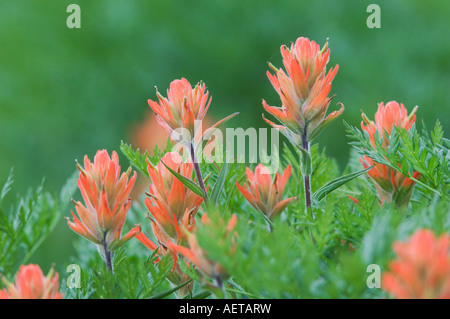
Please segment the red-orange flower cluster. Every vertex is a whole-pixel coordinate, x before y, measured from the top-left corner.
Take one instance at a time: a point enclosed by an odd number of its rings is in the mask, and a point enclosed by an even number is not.
[[[371,158],[365,156],[360,160],[364,168],[375,166],[368,172],[368,176],[374,181],[381,201],[385,201],[389,203],[394,203],[398,206],[407,205],[413,190],[414,182],[399,172],[379,163],[374,162]],[[379,104],[378,110],[375,114],[375,122],[369,120],[363,112],[362,116],[364,121],[361,122],[362,129],[368,133],[373,147],[376,148],[375,142],[376,134],[383,138],[382,147],[387,149],[389,145],[389,139],[386,135],[390,136],[394,126],[409,130],[416,120],[415,114],[417,107],[408,115],[406,109],[403,104],[399,104],[394,101],[386,103],[386,107],[383,103]],[[417,172],[412,173],[413,178],[418,179],[421,175]]]
[[[331,89],[331,84],[338,70],[338,64],[327,73],[326,68],[329,61],[330,52],[328,48],[328,41],[322,49],[317,43],[301,36],[291,45],[290,49],[285,46],[281,46],[281,52],[283,59],[283,63],[287,73],[270,65],[276,75],[272,75],[268,70],[267,75],[280,97],[282,104],[281,108],[269,106],[263,99],[263,107],[283,124],[279,126],[263,117],[267,123],[280,130],[293,144],[300,146],[304,143],[313,139],[329,124],[344,111],[343,105],[339,111],[335,111],[325,117],[331,99],[328,95]]]
[[[285,169],[282,175],[277,172],[273,181],[271,175],[266,167],[262,164],[258,164],[254,173],[247,167],[246,171],[247,177],[247,188],[243,187],[236,181],[236,185],[240,191],[254,208],[260,211],[270,219],[272,219],[283,211],[296,197],[293,197],[282,200],[284,189],[292,171],[291,164]]]
[[[187,144],[187,146],[195,140],[196,142],[200,141],[203,133],[200,127],[210,105],[209,93],[206,89],[204,82],[198,83],[193,89],[189,82],[184,78],[171,82],[170,87],[167,91],[167,98],[163,96],[157,91],[158,102],[148,100],[149,105],[156,114],[158,122],[163,128],[167,130],[172,139],[181,143]],[[173,132],[179,129],[186,129],[190,136],[184,136],[185,132],[178,131],[177,133],[181,134],[181,140],[173,137]],[[218,122],[209,129],[217,128],[219,125],[238,114],[234,113]]]
[[[41,269],[38,265],[28,264],[30,265],[22,265],[19,271],[16,275],[14,284],[8,282],[3,278],[2,278],[6,288],[0,291],[0,299],[61,299],[62,295],[59,291],[58,273],[51,269],[48,275],[44,276]]]
[[[439,238],[430,230],[422,229],[417,231],[405,242],[395,242],[393,248],[398,257],[389,264],[390,271],[384,274],[382,278],[382,288],[396,298],[401,299],[424,299],[428,298],[437,299],[450,299],[450,233],[442,234]]]
[[[151,225],[153,232],[159,244],[159,253],[166,253],[168,242],[181,243],[186,237],[184,229],[191,231],[195,225],[195,221],[194,217],[203,201],[202,197],[197,195],[181,183],[164,165],[165,164],[178,173],[187,178],[192,178],[193,167],[193,163],[184,163],[180,155],[174,152],[169,152],[164,155],[159,163],[155,167],[149,163],[148,170],[152,182],[149,188],[149,197],[147,197],[145,203],[150,213]],[[140,241],[150,249],[155,250],[158,246],[156,245],[142,233],[136,237]]]
[[[192,162],[184,163],[180,155],[174,152],[169,152],[164,155],[159,163],[155,167],[149,162],[147,167],[151,181],[148,194],[145,203],[150,213],[148,217],[151,221],[151,226],[153,233],[157,241],[157,245],[143,233],[138,234],[136,238],[149,249],[153,251],[157,250],[159,256],[170,254],[174,257],[174,262],[172,271],[167,277],[173,284],[178,285],[186,282],[189,278],[177,265],[177,254],[171,246],[172,243],[186,244],[186,235],[185,231],[192,231],[195,226],[195,216],[200,206],[203,201],[203,197],[197,195],[181,183],[167,168],[168,167],[187,178],[192,178],[193,166]],[[192,283],[179,290],[180,297],[186,295],[192,288]]]
[[[85,207],[80,201],[74,202],[79,218],[72,212],[73,222],[66,218],[69,226],[76,233],[96,244],[107,248],[110,252],[116,249],[140,232],[140,226],[136,225],[124,236],[120,237],[125,222],[126,216],[131,204],[129,195],[136,178],[136,171],[129,181],[128,178],[131,172],[131,168],[125,173],[121,173],[118,156],[116,152],[112,151],[112,159],[109,155],[106,150],[100,150],[96,153],[93,164],[86,155],[84,161],[84,168],[77,164],[79,171],[78,185],[85,203]]]

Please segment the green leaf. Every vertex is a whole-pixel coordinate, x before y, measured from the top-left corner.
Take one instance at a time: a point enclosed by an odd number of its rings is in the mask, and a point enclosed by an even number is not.
[[[17,197],[17,201],[15,205],[11,205],[7,213],[0,208],[0,246],[2,249],[0,252],[0,272],[5,275],[11,274],[21,265],[27,262],[43,242],[51,233],[60,219],[60,209],[58,201],[45,191],[44,193],[42,184],[36,190],[30,189],[24,197]],[[6,194],[12,182],[12,175],[11,173],[5,186],[3,187],[2,194]]]
[[[313,195],[315,199],[319,201],[338,188],[357,177],[369,171],[373,166],[370,167],[347,175],[342,176],[327,183],[319,189]]]
[[[433,131],[431,133],[431,138],[434,145],[439,144],[441,141],[444,135],[444,133],[442,127],[442,126],[439,120],[437,120]]]
[[[162,299],[168,296],[185,286],[189,284],[192,280],[192,279],[189,280],[173,288],[157,294],[153,296],[150,298],[148,299]]]
[[[139,153],[139,149],[135,150],[133,150],[132,146],[121,141],[120,149],[121,151],[127,158],[133,166],[137,169],[145,176],[149,178],[149,175],[147,169],[147,165],[148,165],[146,160],[149,156],[147,152],[143,154]]]
[[[228,161],[226,159],[223,164],[222,168],[215,184],[214,185],[211,195],[211,199],[210,197],[211,202],[217,205],[221,193],[224,186],[229,169]]]
[[[165,166],[180,182],[191,190],[196,194],[202,197],[206,196],[205,195],[202,189],[196,183],[189,179],[183,176],[175,171],[169,167],[163,162],[162,162]]]

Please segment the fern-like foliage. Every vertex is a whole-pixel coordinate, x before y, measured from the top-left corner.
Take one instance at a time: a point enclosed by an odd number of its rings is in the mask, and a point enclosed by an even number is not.
[[[0,273],[7,277],[12,275],[18,270],[20,265],[27,263],[31,257],[42,243],[50,234],[61,219],[59,213],[66,208],[69,201],[69,194],[75,191],[76,183],[73,175],[66,183],[61,192],[59,198],[44,191],[43,182],[35,189],[31,189],[22,197],[18,196],[16,202],[8,208],[3,207],[2,203],[12,188],[13,182],[13,174],[11,170],[8,178],[1,191],[0,200],[0,247],[2,247],[0,254]]]
[[[126,156],[132,166],[138,170],[143,176],[149,177],[147,169],[147,160],[154,165],[156,165],[164,154],[171,151],[174,146],[169,138],[167,141],[166,147],[164,150],[160,150],[158,146],[156,145],[152,156],[149,155],[148,151],[141,153],[139,149],[134,150],[131,144],[127,144],[122,141],[120,147],[121,152]]]

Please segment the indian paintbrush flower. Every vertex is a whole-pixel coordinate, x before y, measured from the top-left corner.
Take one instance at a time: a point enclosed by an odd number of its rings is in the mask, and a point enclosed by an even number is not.
[[[193,171],[193,164],[190,162],[184,163],[180,155],[175,152],[169,152],[164,155],[159,163],[155,166],[149,162],[147,167],[151,182],[145,203],[150,213],[148,217],[151,221],[151,226],[153,234],[157,241],[157,245],[143,233],[138,234],[136,237],[139,241],[152,251],[156,251],[159,256],[170,254],[174,257],[174,261],[172,272],[168,275],[168,279],[175,285],[179,285],[190,279],[181,269],[177,264],[177,254],[174,249],[170,246],[171,243],[186,244],[186,235],[185,231],[192,231],[195,226],[195,216],[200,206],[203,201],[203,197],[197,195],[188,188],[169,171],[168,167],[185,177],[191,179]],[[192,283],[182,288],[178,293],[182,296],[186,295],[192,288]]]
[[[296,197],[292,197],[282,200],[284,189],[291,174],[292,168],[290,164],[281,175],[278,171],[273,179],[267,168],[262,164],[258,164],[254,173],[247,167],[246,169],[247,181],[247,187],[243,187],[236,181],[236,185],[243,195],[253,207],[263,213],[268,218],[271,220],[282,212]]]
[[[121,170],[117,153],[113,150],[111,158],[106,150],[100,150],[96,153],[93,164],[86,155],[84,161],[84,168],[77,164],[79,172],[78,186],[81,192],[85,205],[80,202],[74,202],[79,218],[72,212],[73,222],[66,218],[69,226],[73,231],[97,245],[100,254],[104,257],[108,266],[112,271],[111,258],[111,252],[118,248],[141,231],[140,225],[135,225],[126,235],[121,236],[127,213],[131,205],[131,201],[129,195],[136,179],[136,171],[129,180],[131,170],[131,166],[128,171],[121,174]]]
[[[181,243],[187,237],[182,229],[192,230],[195,225],[195,216],[200,206],[203,201],[203,197],[197,195],[188,188],[169,171],[165,166],[166,165],[178,173],[187,178],[192,178],[193,164],[189,162],[184,164],[180,155],[174,152],[169,152],[164,155],[159,163],[155,167],[149,162],[148,170],[151,181],[148,194],[145,203],[150,213],[151,224],[153,232],[160,246],[159,253],[167,253],[167,242]],[[150,249],[154,250],[158,247],[142,233],[137,236],[140,241]]]
[[[282,103],[281,107],[269,106],[263,99],[263,106],[266,111],[278,119],[281,125],[275,123],[263,117],[266,122],[278,130],[287,137],[289,141],[301,151],[301,165],[304,182],[305,202],[306,211],[314,218],[311,195],[311,158],[309,148],[310,143],[318,134],[344,111],[344,106],[326,116],[327,110],[332,97],[328,97],[331,90],[331,84],[338,70],[338,64],[327,72],[330,52],[327,42],[322,49],[317,43],[304,37],[299,37],[289,48],[283,45],[280,50],[286,72],[282,69],[278,69],[269,63],[269,67],[276,73],[274,75],[267,71],[267,76],[280,97]]]
[[[16,274],[15,283],[9,283],[3,276],[2,280],[6,288],[0,291],[0,299],[61,299],[62,295],[59,291],[59,285],[58,274],[52,268],[46,277],[38,265],[29,264],[20,266],[19,272]]]
[[[271,69],[275,72],[275,76],[267,70],[267,76],[280,97],[282,103],[281,107],[269,106],[263,99],[263,108],[280,121],[282,125],[278,125],[263,116],[264,120],[282,133],[296,146],[305,148],[304,144],[314,139],[321,131],[344,111],[343,105],[339,111],[335,111],[325,117],[330,102],[332,98],[328,97],[331,89],[331,84],[338,70],[338,64],[327,73],[326,69],[329,59],[328,41],[322,49],[317,43],[301,36],[289,48],[281,45],[281,53],[286,71],[276,68],[270,64]]]
[[[423,229],[419,229],[405,242],[398,241],[394,243],[393,248],[396,254],[396,259],[390,262],[389,266],[390,270],[382,275],[382,288],[393,296],[398,299],[450,299],[450,234],[445,233],[438,237],[431,230]]]
[[[156,114],[158,123],[170,134],[171,139],[179,143],[182,147],[187,147],[187,151],[190,155],[198,182],[199,186],[204,191],[204,198],[207,199],[207,193],[197,160],[196,152],[200,152],[202,140],[209,140],[213,135],[216,128],[223,123],[239,113],[235,113],[221,120],[209,128],[203,134],[202,123],[210,104],[209,92],[206,89],[205,83],[198,83],[193,89],[189,82],[184,78],[171,81],[170,87],[167,91],[167,98],[162,96],[157,90],[158,102],[148,100],[149,105]]]
[[[365,156],[360,160],[364,168],[373,167],[367,174],[375,184],[380,198],[381,202],[393,203],[399,207],[407,205],[411,196],[413,190],[414,182],[403,174],[383,164],[377,163],[367,156]],[[371,121],[363,112],[362,116],[363,120],[361,124],[362,129],[368,133],[372,146],[376,149],[375,138],[382,137],[382,147],[387,150],[389,143],[389,138],[394,127],[402,128],[408,131],[414,123],[416,118],[415,114],[417,107],[408,115],[407,111],[403,104],[392,101],[386,104],[386,106],[382,103],[379,104],[378,110],[375,114],[375,122]],[[421,175],[417,172],[413,172],[411,177],[418,179]]]
[[[174,131],[180,129],[184,129],[188,131],[188,136],[184,136],[182,131],[181,133],[183,138],[180,142],[188,146],[195,140],[196,143],[201,142],[201,138],[205,133],[198,129],[199,123],[202,123],[209,108],[211,101],[209,97],[209,93],[206,89],[205,83],[201,82],[196,84],[194,89],[191,84],[184,78],[171,81],[170,87],[167,91],[167,98],[163,96],[157,91],[158,101],[148,100],[149,105],[156,114],[158,122],[169,134],[172,138]],[[216,128],[223,123],[239,113],[234,113],[211,126],[210,129]]]

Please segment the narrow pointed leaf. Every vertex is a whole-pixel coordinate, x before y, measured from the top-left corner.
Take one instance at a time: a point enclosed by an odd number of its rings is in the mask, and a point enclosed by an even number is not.
[[[373,166],[370,167],[347,175],[342,176],[327,183],[319,189],[313,195],[315,199],[319,201],[326,197],[329,194],[343,185],[357,177],[369,171]]]
[[[162,299],[168,296],[185,286],[189,284],[192,280],[192,279],[189,280],[173,288],[155,295],[148,299]]]
[[[169,171],[184,185],[196,194],[202,197],[206,196],[205,195],[202,189],[196,183],[189,179],[183,176],[175,171],[169,167],[163,162],[162,162]]]
[[[229,169],[229,165],[227,160],[225,160],[223,164],[222,169],[220,172],[211,194],[211,202],[217,205],[221,193],[224,186]]]

